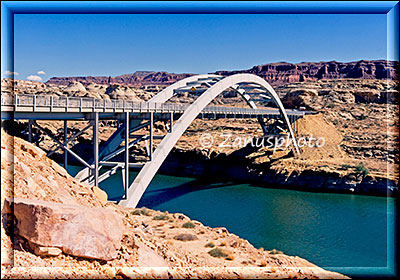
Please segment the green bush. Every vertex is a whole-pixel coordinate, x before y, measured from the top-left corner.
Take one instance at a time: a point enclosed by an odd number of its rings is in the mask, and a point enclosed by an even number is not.
[[[176,236],[175,235],[174,239],[182,241],[191,241],[196,240],[198,239],[196,235],[190,234],[180,234]]]
[[[342,170],[346,170],[352,167],[350,166],[352,165],[347,164],[343,164],[340,169]]]
[[[208,243],[204,246],[210,248],[212,248],[216,246],[211,242]]]
[[[271,254],[284,254],[282,252],[275,249],[273,249],[268,253]]]
[[[187,222],[183,224],[182,227],[185,228],[193,228],[196,226],[191,222]]]
[[[215,248],[213,249],[208,252],[211,256],[216,257],[221,257],[225,258],[228,257],[228,254],[224,253],[221,249],[217,248]]]
[[[365,118],[367,117],[363,114],[361,114],[359,118],[361,120],[367,119]]]
[[[360,164],[355,167],[355,170],[359,173],[363,174],[363,176],[365,176],[369,174],[369,170],[365,167],[363,163],[361,162]]]
[[[149,216],[150,214],[148,209],[142,208],[140,209],[136,209],[131,213],[134,215],[142,215]]]
[[[154,220],[168,220],[168,216],[166,215],[156,215],[158,216],[154,216],[153,219]]]

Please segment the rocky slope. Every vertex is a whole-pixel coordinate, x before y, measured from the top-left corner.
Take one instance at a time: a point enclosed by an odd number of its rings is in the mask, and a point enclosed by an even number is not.
[[[194,74],[183,73],[185,74],[179,74],[164,72],[138,71],[132,74],[126,74],[118,76],[113,77],[109,76],[103,76],[75,77],[53,77],[48,80],[45,84],[62,85],[67,85],[71,82],[79,82],[85,85],[92,83],[107,85],[116,84],[134,86],[159,85],[168,85]]]
[[[324,62],[304,62],[295,64],[284,62],[273,63],[255,66],[251,69],[230,71],[216,71],[215,74],[227,76],[238,73],[251,73],[259,76],[263,78],[273,85],[296,82],[311,81],[326,79],[339,79],[346,78],[369,79],[396,79],[399,65],[397,61],[373,60],[371,61],[365,60],[350,62],[338,62],[334,61]],[[99,76],[77,77],[52,77],[45,84],[62,85],[67,85],[71,82],[79,82],[85,85],[92,83],[107,85],[117,84],[133,86],[154,85],[168,85],[193,74],[186,73],[182,74],[178,74],[165,72],[139,71],[132,74],[127,74],[114,77]]]
[[[1,205],[2,209],[1,246],[1,257],[2,278],[161,278],[321,278],[346,278],[340,274],[324,270],[298,257],[292,257],[275,250],[267,251],[262,248],[256,249],[248,242],[222,228],[211,228],[178,213],[174,214],[146,209],[128,209],[108,202],[105,194],[98,189],[79,182],[67,174],[65,170],[53,161],[47,158],[42,150],[21,139],[12,137],[2,131],[1,138]],[[113,251],[104,254],[104,249]]]
[[[147,86],[142,88],[117,84],[108,85],[92,83],[82,83],[78,81],[71,81],[64,85],[56,85],[39,82],[26,81],[22,80],[15,80],[7,78],[2,80],[1,88],[3,93],[28,94],[35,94],[55,96],[86,97],[100,99],[122,99],[136,101],[145,101],[151,98],[154,94],[161,89],[156,86],[151,87]]]

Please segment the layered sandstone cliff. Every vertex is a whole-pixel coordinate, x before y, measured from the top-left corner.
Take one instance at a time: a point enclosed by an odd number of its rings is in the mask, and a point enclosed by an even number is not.
[[[345,78],[368,79],[396,79],[399,65],[397,61],[373,60],[362,60],[351,62],[338,62],[334,61],[324,62],[304,62],[295,64],[284,62],[273,63],[254,66],[250,69],[230,71],[216,71],[215,74],[226,76],[239,73],[250,73],[258,75],[274,85],[295,82],[312,81],[324,79],[341,79]],[[68,77],[52,77],[45,83],[57,85],[67,85],[71,82],[75,81],[86,85],[91,83],[111,85],[112,84],[117,84],[134,86],[153,85],[168,85],[194,74],[186,73],[178,74],[165,72],[143,71],[138,71],[132,74],[127,74],[113,77],[109,76]]]

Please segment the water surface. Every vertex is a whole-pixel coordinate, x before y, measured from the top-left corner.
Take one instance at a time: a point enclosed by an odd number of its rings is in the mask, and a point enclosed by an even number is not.
[[[388,273],[387,263],[393,261],[393,239],[394,199],[390,198],[358,195],[314,193],[280,189],[270,189],[248,184],[224,183],[206,184],[195,179],[157,175],[149,186],[138,205],[158,210],[182,213],[211,227],[225,227],[230,231],[249,241],[256,247],[262,247],[268,250],[277,249],[289,255],[300,256],[322,267],[352,275],[379,274]],[[102,182],[100,187],[107,191],[110,198],[117,198],[123,193],[121,174],[117,173],[114,177]],[[137,174],[132,172],[131,179]]]

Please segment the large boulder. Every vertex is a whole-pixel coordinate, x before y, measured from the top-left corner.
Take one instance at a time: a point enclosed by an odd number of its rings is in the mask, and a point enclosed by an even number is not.
[[[294,108],[305,107],[308,109],[314,109],[314,104],[318,99],[318,91],[314,89],[310,89],[296,88],[298,89],[294,89],[289,92],[282,98],[282,102],[286,109],[287,108]]]
[[[72,81],[74,82],[70,82],[66,88],[63,90],[68,94],[79,93],[83,94],[86,93],[86,88],[79,82]]]
[[[107,85],[102,85],[91,83],[86,86],[87,94],[85,97],[90,97],[98,99],[110,99],[109,96],[105,94],[106,88],[107,90]]]
[[[14,200],[6,200],[5,202],[7,209],[13,209],[13,213],[17,221],[18,234],[37,246],[42,247],[60,248],[64,253],[80,257],[107,260],[111,260],[117,257],[117,250],[121,247],[122,229],[123,225],[121,219],[116,213],[111,210],[102,208],[90,208],[78,205],[71,205],[28,199],[15,198]]]
[[[141,99],[137,97],[136,91],[132,88],[126,86],[118,85],[110,85],[106,90],[105,94],[109,96],[112,99],[121,99],[139,102],[141,101]]]
[[[355,101],[359,103],[381,103],[381,92],[377,90],[360,90],[355,92]]]

